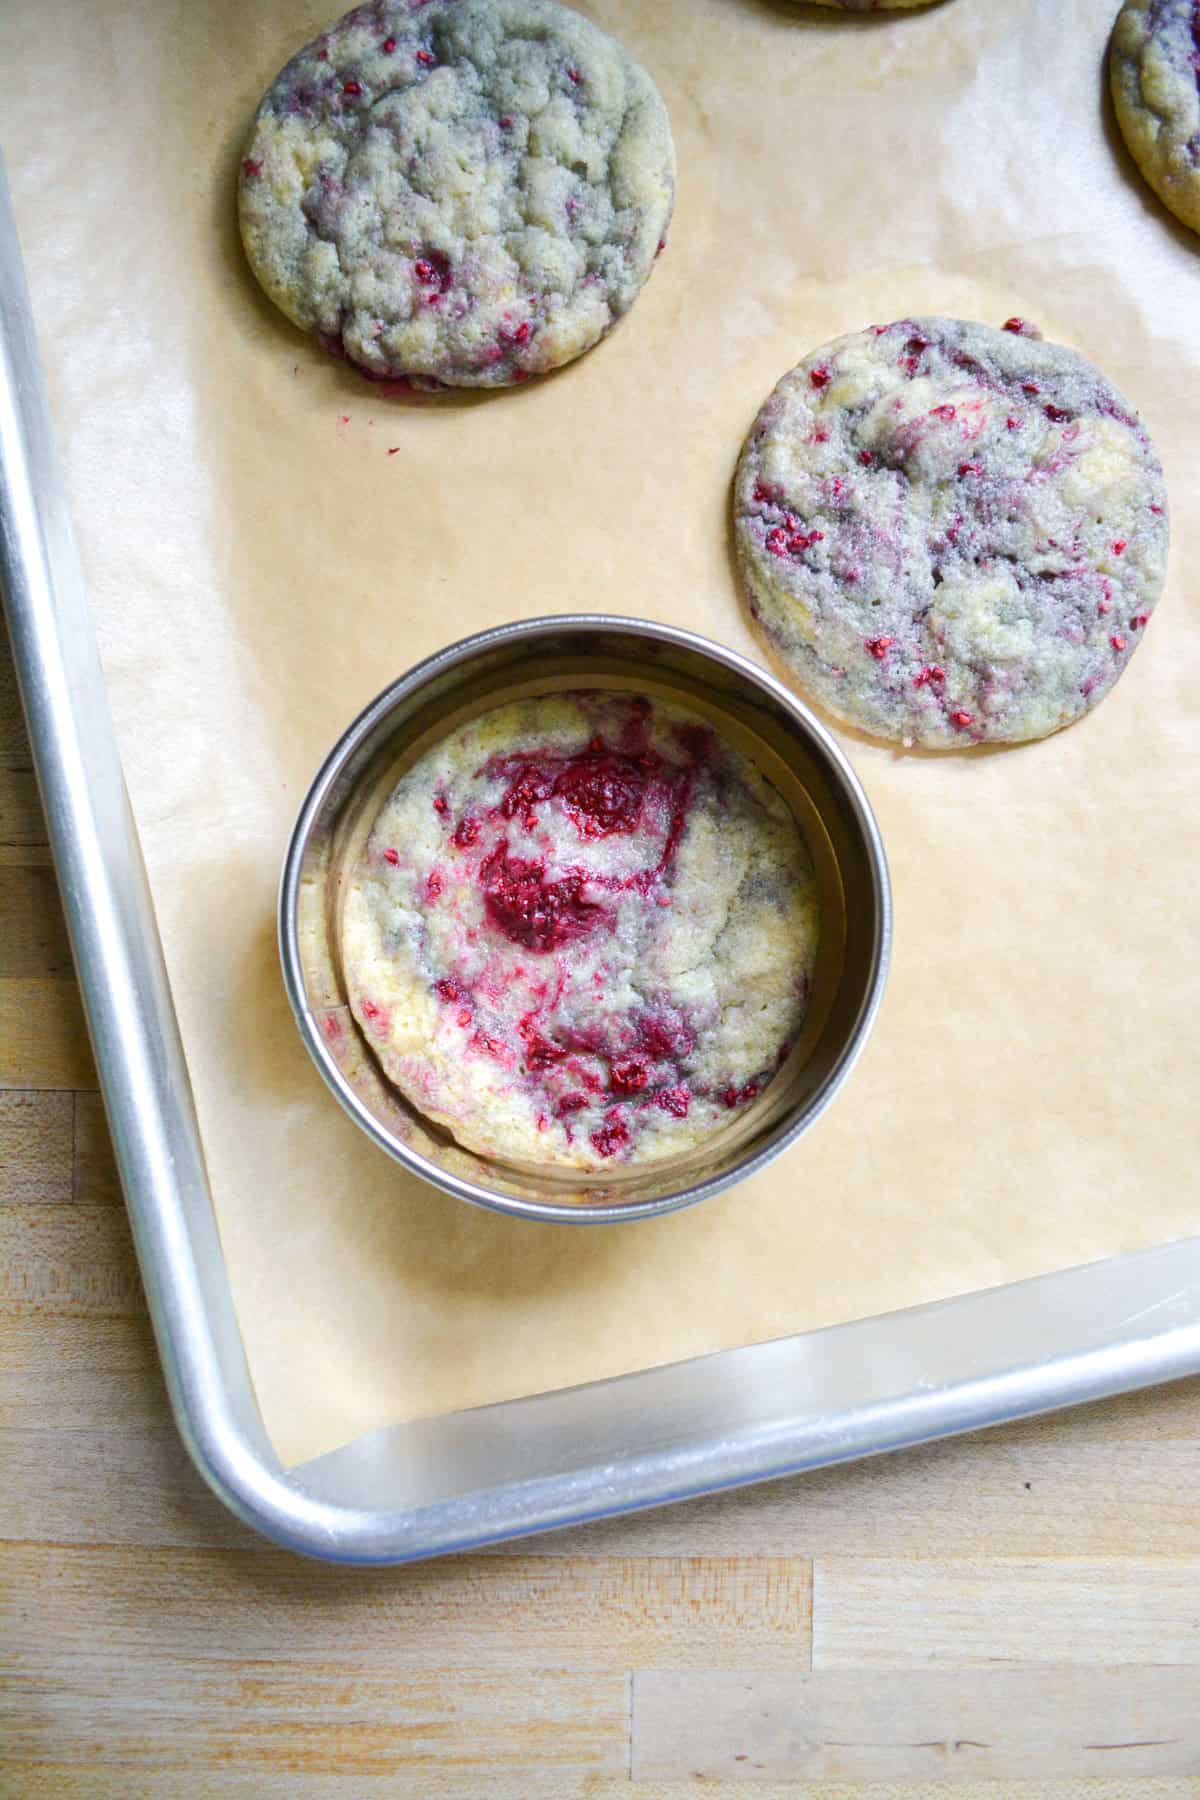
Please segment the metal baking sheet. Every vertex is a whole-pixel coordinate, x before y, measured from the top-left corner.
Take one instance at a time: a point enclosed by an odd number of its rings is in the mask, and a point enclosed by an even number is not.
[[[1200,1239],[1195,1238],[977,1294],[522,1400],[388,1427],[286,1472],[271,1447],[256,1406],[218,1236],[185,1064],[124,785],[58,463],[7,188],[0,179],[0,567],[12,645],[75,957],[150,1308],[178,1426],[200,1473],[240,1518],[279,1543],[317,1557],[365,1564],[415,1559],[673,1501],[909,1445],[1187,1375],[1200,1369]]]

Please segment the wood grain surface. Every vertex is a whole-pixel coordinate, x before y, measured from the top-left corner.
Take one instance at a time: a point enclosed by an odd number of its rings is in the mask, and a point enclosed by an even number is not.
[[[961,1441],[499,1550],[403,1570],[353,1571],[301,1562],[256,1539],[212,1498],[189,1466],[169,1417],[88,1051],[10,669],[0,650],[0,1671],[0,1794],[28,1799],[356,1800],[384,1796],[680,1800],[687,1794],[893,1800],[955,1789],[982,1799],[1200,1796],[1200,1381]]]

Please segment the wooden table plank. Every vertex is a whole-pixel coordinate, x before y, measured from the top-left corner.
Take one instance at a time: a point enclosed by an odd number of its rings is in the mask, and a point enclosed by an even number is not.
[[[74,1189],[75,1100],[73,1094],[58,1092],[0,1092],[0,1205],[19,1203],[47,1204],[72,1200]]]
[[[100,1744],[110,1760],[136,1767],[218,1771],[234,1757],[244,1767],[264,1766],[277,1770],[387,1774],[401,1761],[410,1771],[454,1769],[461,1781],[524,1770],[534,1743],[541,1764],[586,1773],[619,1773],[628,1765],[628,1684],[625,1676],[559,1669],[455,1670],[451,1683],[441,1668],[341,1660],[299,1668],[292,1661],[256,1660],[253,1664],[176,1655],[151,1663],[134,1654],[114,1658],[103,1644],[96,1651],[65,1652],[46,1662],[19,1650],[6,1695],[0,1699],[0,1725],[8,1754],[35,1764],[51,1752],[59,1763],[89,1765]]]
[[[732,1779],[703,1778],[629,1780],[625,1777],[590,1773],[584,1776],[528,1766],[516,1776],[497,1769],[472,1782],[464,1770],[397,1767],[366,1782],[358,1775],[228,1768],[144,1771],[95,1763],[85,1771],[60,1764],[6,1765],[21,1782],[20,1800],[163,1800],[163,1795],[180,1795],[186,1800],[468,1800],[477,1793],[489,1800],[1197,1800],[1195,1778],[978,1780],[943,1776],[915,1782],[798,1781],[747,1776],[744,1764]],[[5,1794],[5,1764],[0,1761],[0,1794]]]
[[[31,1089],[95,1089],[97,1081],[78,988],[72,975],[0,978],[0,1088]]]
[[[798,1670],[810,1667],[810,1567],[806,1559],[685,1559],[579,1558],[566,1565],[528,1553],[501,1561],[468,1555],[402,1569],[368,1571],[308,1561],[274,1549],[263,1554],[34,1544],[6,1551],[6,1596],[0,1606],[16,1656],[42,1664],[86,1644],[120,1643],[128,1663],[168,1664],[184,1643],[191,1657],[269,1662],[286,1643],[289,1663],[413,1669],[436,1664],[503,1671],[518,1668],[628,1669],[644,1664],[729,1669],[747,1661]],[[309,1629],[314,1615],[323,1619],[319,1635]]]
[[[635,1778],[690,1778],[705,1781],[735,1778],[865,1782],[952,1781],[990,1777],[1090,1777],[1103,1784],[1133,1777],[1194,1775],[1200,1767],[1200,1712],[1195,1668],[1121,1668],[1114,1670],[1040,1669],[874,1673],[869,1681],[851,1670],[818,1671],[792,1679],[777,1671],[731,1675],[656,1670],[634,1675],[632,1769]],[[1027,1620],[1030,1645],[1034,1644],[1038,1621]],[[1106,1800],[1113,1789],[1101,1784],[1095,1800]]]
[[[997,1664],[1190,1665],[1200,1670],[1200,1559],[1125,1556],[1103,1559],[942,1559],[828,1558],[815,1564],[813,1599],[814,1669],[992,1668]],[[1200,1720],[1200,1674],[1192,1674],[1191,1689]]]

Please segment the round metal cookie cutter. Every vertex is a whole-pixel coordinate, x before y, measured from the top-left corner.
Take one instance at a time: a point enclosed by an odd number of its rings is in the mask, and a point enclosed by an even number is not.
[[[520,1217],[563,1222],[609,1223],[658,1215],[696,1203],[759,1171],[812,1126],[848,1074],[870,1031],[882,996],[890,952],[891,898],[885,855],[876,822],[857,778],[830,734],[779,681],[741,656],[694,633],[633,618],[573,613],[497,626],[438,651],[388,687],[346,730],[321,766],[303,805],[285,857],[278,919],[284,979],[304,1043],[326,1082],[355,1122],[402,1167],[466,1201]],[[682,1157],[607,1174],[504,1164],[465,1150],[386,1082],[348,1006],[339,962],[337,921],[341,892],[381,806],[403,770],[457,724],[508,701],[543,693],[591,688],[640,693],[681,703],[707,716],[725,739],[753,760],[791,806],[815,860],[821,903],[821,947],[805,1026],[782,1069],[730,1127]]]

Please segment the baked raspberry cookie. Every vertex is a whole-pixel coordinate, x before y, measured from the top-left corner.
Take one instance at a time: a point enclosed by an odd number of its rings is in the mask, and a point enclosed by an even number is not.
[[[501,387],[556,368],[587,350],[632,306],[663,243],[674,199],[674,152],[666,111],[653,81],[609,35],[555,0],[377,0],[348,14],[289,61],[262,100],[241,164],[239,217],[252,270],[271,299],[298,325],[375,377],[468,387]]]
[[[1195,0],[1126,0],[1115,24],[1110,46],[1109,73],[1117,120],[1126,143],[1143,177],[1166,205],[1182,222],[1200,233],[1200,7]]]
[[[339,935],[349,1002],[385,1073],[409,1100],[471,1150],[512,1162],[605,1170],[681,1154],[729,1124],[770,1081],[795,1040],[806,1010],[818,938],[818,904],[812,862],[793,816],[767,780],[699,717],[674,706],[625,695],[581,693],[514,702],[453,731],[404,774],[378,817],[348,888]]]
[[[930,747],[1035,739],[1068,724],[1102,700],[1128,664],[1161,591],[1167,550],[1166,500],[1160,464],[1146,433],[1120,393],[1078,352],[1041,340],[1034,327],[1014,318],[1003,328],[927,316],[869,328],[818,350],[783,378],[758,415],[741,456],[735,487],[736,539],[752,615],[799,680],[830,713],[879,737]]]

